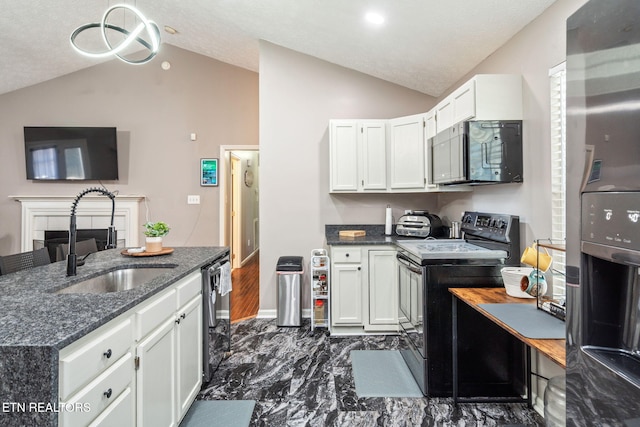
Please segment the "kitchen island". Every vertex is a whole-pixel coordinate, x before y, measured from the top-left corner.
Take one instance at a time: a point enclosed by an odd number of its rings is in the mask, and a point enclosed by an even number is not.
[[[60,399],[59,392],[59,353],[63,349],[170,287],[180,280],[199,272],[200,268],[228,251],[228,247],[187,247],[175,249],[170,255],[147,257],[122,256],[120,248],[96,253],[88,257],[84,266],[78,267],[77,276],[66,278],[66,262],[60,262],[7,275],[0,277],[0,377],[1,425],[57,425]],[[172,267],[143,285],[130,290],[97,294],[56,294],[55,292],[71,285],[116,269],[133,267]]]

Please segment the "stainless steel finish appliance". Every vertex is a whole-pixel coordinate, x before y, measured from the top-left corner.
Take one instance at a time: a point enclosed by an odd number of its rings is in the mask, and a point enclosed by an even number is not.
[[[216,312],[216,305],[220,305],[220,295],[218,294],[220,283],[220,276],[222,265],[230,263],[228,250],[211,263],[201,268],[202,276],[203,302],[203,387],[207,384],[220,363],[230,352],[230,321],[226,320],[217,319]]]
[[[640,351],[638,344],[640,329],[638,322],[639,293],[640,237],[638,216],[640,209],[640,124],[637,107],[640,103],[639,67],[640,59],[640,3],[636,0],[590,0],[567,19],[567,264],[579,272],[579,282],[567,287],[567,426],[597,425],[618,426],[636,425],[640,416]]]
[[[444,237],[444,229],[441,219],[436,215],[430,214],[425,211],[412,211],[400,217],[396,226],[396,233],[401,236],[416,237],[420,237],[424,238],[429,237]]]
[[[432,182],[436,184],[468,184],[472,185],[522,182],[523,159],[522,154],[522,120],[485,120],[483,121],[464,121],[442,131],[428,141],[433,160],[432,175]]]
[[[500,270],[505,265],[519,265],[520,240],[519,235],[519,220],[518,216],[465,212],[461,222],[461,230],[465,233],[466,239],[446,240],[398,240],[399,288],[399,322],[404,349],[400,351],[425,396],[451,396],[453,391],[452,376],[452,299],[448,287],[497,287],[503,285]],[[515,350],[517,346],[510,335],[477,314],[463,308],[459,311],[460,325],[464,325],[459,334],[460,349],[459,396],[505,396],[519,388],[520,384],[514,385],[514,378],[521,378],[524,367],[523,353]],[[495,351],[497,347],[506,351]]]

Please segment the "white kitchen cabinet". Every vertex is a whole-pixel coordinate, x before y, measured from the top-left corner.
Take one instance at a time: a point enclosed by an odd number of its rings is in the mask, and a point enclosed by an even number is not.
[[[397,332],[398,325],[397,310],[397,276],[396,251],[389,246],[333,246],[331,250],[331,329],[332,334],[354,334],[369,332]]]
[[[425,139],[431,138],[435,136],[437,132],[436,112],[434,108],[425,114]]]
[[[176,398],[175,394],[176,386],[176,337],[175,318],[171,315],[137,346],[137,356],[139,363],[137,374],[136,392],[137,396],[137,426],[176,426]]]
[[[368,279],[369,303],[368,318],[365,326],[365,330],[387,330],[397,331],[398,321],[397,309],[398,303],[398,291],[397,287],[398,273],[395,250],[368,250]]]
[[[198,271],[183,279],[174,286],[140,308],[137,312],[140,324],[150,325],[149,319],[154,319],[157,323],[155,328],[146,336],[139,336],[140,342],[136,348],[138,370],[136,375],[137,387],[137,426],[177,426],[194,400],[202,382],[202,310],[201,275]]]
[[[203,353],[202,348],[202,327],[203,323],[202,312],[202,298],[196,297],[179,310],[179,318],[180,322],[177,328],[177,382],[176,380],[177,391],[178,413],[181,419],[188,410],[200,389],[202,377],[202,370],[203,362],[202,357]]]
[[[361,246],[350,246],[348,247],[333,247],[331,252],[333,260],[331,270],[331,283],[330,281],[332,299],[331,302],[331,324],[338,326],[361,326],[363,321],[362,316],[362,281]]]
[[[61,350],[59,356],[59,396],[61,404],[90,405],[90,411],[61,411],[57,419],[61,427],[127,425],[176,426],[189,408],[200,388],[202,377],[202,303],[200,271],[196,271],[154,296]]]
[[[387,187],[386,134],[386,121],[366,120],[330,120],[330,192],[354,192],[385,191]]]
[[[390,132],[390,184],[389,186],[391,190],[414,190],[418,189],[423,190],[426,185],[426,179],[424,159],[425,147],[424,131],[425,125],[425,118],[423,114],[418,114],[389,120]]]
[[[463,120],[521,120],[523,115],[522,96],[522,79],[520,75],[498,74],[479,74],[463,84],[435,106],[436,122],[436,134]]]

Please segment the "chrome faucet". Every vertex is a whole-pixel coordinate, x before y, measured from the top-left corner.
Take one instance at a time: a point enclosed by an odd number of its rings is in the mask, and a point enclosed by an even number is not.
[[[112,203],[111,217],[110,224],[107,235],[106,249],[111,249],[116,247],[115,236],[114,218],[115,208],[115,195],[104,188],[95,187],[86,189],[79,193],[76,197],[71,208],[69,234],[69,251],[67,257],[67,276],[75,276],[78,263],[76,251],[76,239],[77,235],[76,222],[76,211],[77,205],[81,198],[90,193],[99,193],[110,198]]]

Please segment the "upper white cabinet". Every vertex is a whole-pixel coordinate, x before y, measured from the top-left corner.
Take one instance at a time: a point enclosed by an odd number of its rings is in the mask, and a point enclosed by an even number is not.
[[[386,129],[386,121],[364,120],[331,120],[330,125],[330,192],[354,192],[383,191],[387,190]]]
[[[390,132],[390,190],[424,189],[426,184],[425,163],[425,158],[424,154],[425,146],[424,134],[425,122],[424,114],[416,115],[393,119],[389,120]]]
[[[455,90],[435,107],[436,119],[436,134],[463,120],[473,119],[478,120],[522,120],[522,80],[520,75],[486,74],[478,74]]]

